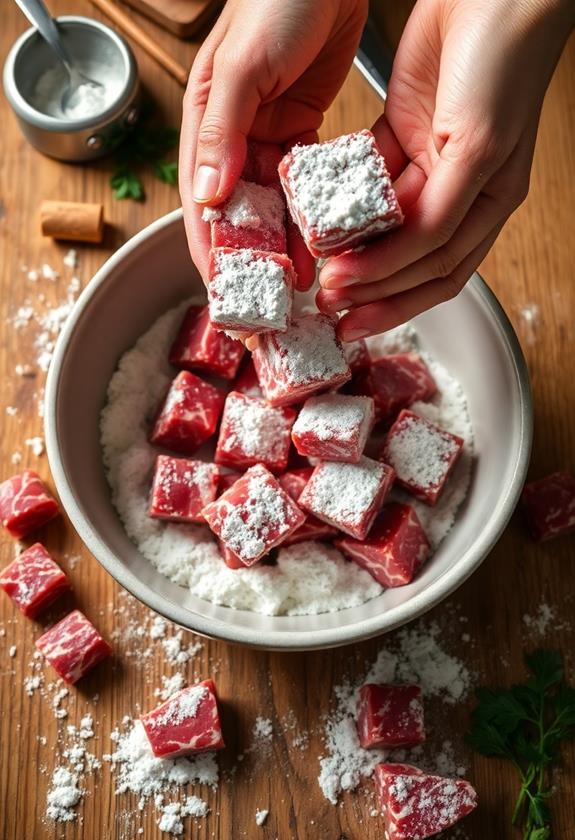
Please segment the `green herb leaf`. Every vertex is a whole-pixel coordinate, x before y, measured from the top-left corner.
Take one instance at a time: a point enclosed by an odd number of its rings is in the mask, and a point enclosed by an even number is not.
[[[472,714],[471,725],[467,740],[481,755],[504,757],[515,765],[520,776],[521,786],[512,819],[513,825],[522,823],[524,840],[551,840],[551,814],[549,803],[552,793],[549,783],[550,767],[559,759],[561,743],[575,737],[575,689],[565,684],[562,655],[557,651],[539,650],[527,656],[525,661],[532,675],[526,683],[506,689],[481,689],[477,691],[478,703]]]
[[[178,173],[178,167],[176,162],[168,162],[163,160],[155,161],[154,167],[154,171],[157,178],[162,181],[169,184],[174,185],[177,183]]]
[[[562,682],[564,675],[564,671],[562,657],[558,651],[540,650],[536,650],[525,658],[528,667],[534,676],[534,680],[530,681],[534,688],[543,693],[552,687]]]
[[[128,198],[135,200],[141,200],[144,196],[144,190],[143,185],[138,175],[129,169],[118,169],[113,175],[110,180],[111,185],[114,192],[114,197],[121,200]]]

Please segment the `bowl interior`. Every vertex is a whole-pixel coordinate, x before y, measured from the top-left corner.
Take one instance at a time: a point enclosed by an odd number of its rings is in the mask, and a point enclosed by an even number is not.
[[[158,612],[197,632],[269,648],[314,648],[342,644],[389,630],[419,615],[447,596],[476,568],[498,538],[515,505],[525,475],[531,439],[531,407],[528,380],[520,350],[508,320],[481,279],[476,275],[455,300],[420,316],[415,323],[423,345],[458,378],[467,395],[475,436],[476,454],[470,490],[453,530],[412,584],[388,591],[362,606],[319,616],[269,617],[215,605],[194,596],[158,573],[130,542],[111,503],[102,462],[99,435],[99,415],[106,398],[106,388],[120,356],[167,309],[204,288],[187,250],[180,210],[174,212],[138,235],[107,262],[83,293],[60,338],[50,370],[47,388],[46,431],[49,457],[56,485],[70,518],[89,549],[121,584]]]

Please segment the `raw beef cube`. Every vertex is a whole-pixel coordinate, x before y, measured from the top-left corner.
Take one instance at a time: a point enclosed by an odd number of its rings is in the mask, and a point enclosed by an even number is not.
[[[251,566],[278,544],[282,542],[303,523],[305,516],[266,468],[259,464],[252,467],[227,491],[217,500],[206,507],[203,512],[206,520],[211,529],[234,554],[247,566]]]
[[[176,367],[191,370],[202,370],[226,379],[231,379],[235,377],[245,352],[245,346],[241,341],[235,340],[213,327],[210,321],[208,305],[201,307],[193,306],[188,309],[170,353],[169,361]]]
[[[344,355],[353,373],[354,372],[367,369],[371,366],[371,361],[366,343],[364,339],[360,339],[350,342],[343,342],[342,347],[343,347]]]
[[[403,410],[387,434],[381,458],[386,463],[393,467],[397,476],[397,482],[415,497],[431,506],[436,504],[453,469],[462,451],[464,440],[434,425],[411,411]]]
[[[358,464],[324,462],[315,467],[311,477],[297,503],[306,511],[313,514],[323,521],[360,540],[365,538],[395,478],[394,470],[385,464],[363,457]]]
[[[33,618],[37,615],[70,588],[66,575],[56,563],[41,543],[35,543],[23,552],[0,572],[0,586],[12,599],[24,616]]]
[[[232,467],[246,468],[259,463],[263,464],[271,470],[277,472],[286,469],[291,441],[290,432],[296,417],[296,412],[289,408],[275,408],[267,404],[263,399],[246,396],[232,391],[227,396],[222,419],[215,457],[217,463]]]
[[[257,141],[249,139],[247,145],[247,152],[242,177],[246,180],[265,186],[274,184],[279,185],[279,180],[278,167],[283,156],[283,152],[281,146],[276,144]]]
[[[214,683],[209,679],[183,689],[174,694],[158,707],[140,718],[154,754],[158,758],[173,758],[194,753],[222,749],[224,745]]]
[[[383,232],[403,223],[403,215],[396,196],[383,158],[370,131],[364,130],[317,144],[295,146],[282,160],[279,167],[279,174],[293,219],[297,224],[310,251],[315,257],[324,257],[344,252]]]
[[[291,313],[295,275],[292,263],[287,255],[269,253],[247,249],[213,248],[210,252],[208,293],[210,317],[213,325],[219,328],[257,333],[268,330],[286,331]]]
[[[149,509],[149,517],[178,522],[203,522],[202,509],[216,498],[219,476],[218,467],[214,464],[162,455],[158,455],[152,485]]]
[[[220,540],[218,540],[218,545],[221,556],[224,562],[228,568],[235,570],[243,568],[246,568],[245,564],[240,560],[234,552],[230,549]]]
[[[575,478],[570,474],[563,472],[558,472],[526,485],[522,495],[522,504],[526,521],[533,538],[537,541],[542,541],[575,532]]]
[[[74,610],[43,634],[36,642],[36,646],[46,658],[50,664],[64,681],[71,684],[75,683],[101,661],[111,653],[111,647],[86,617],[78,610]]]
[[[268,402],[273,406],[297,403],[319,391],[338,387],[350,379],[351,373],[336,335],[333,321],[325,315],[319,313],[304,315],[293,321],[285,333],[271,333],[261,336],[257,347],[252,356],[261,387]]]
[[[391,685],[365,684],[360,688],[357,716],[357,726],[360,743],[363,748],[378,748],[389,749],[415,746],[425,741],[424,712],[421,688],[415,685]]]
[[[205,208],[202,216],[203,220],[210,223],[211,231],[211,244],[213,248],[223,247],[281,253],[287,253],[286,234],[286,210],[283,195],[278,187],[272,186],[266,187],[241,179],[237,184],[231,196],[221,206]]]
[[[59,514],[59,509],[58,505],[37,473],[31,470],[27,470],[20,474],[16,475],[0,483],[0,516],[2,523],[11,536],[21,539],[48,522]]]
[[[325,394],[308,399],[302,408],[293,427],[292,438],[297,451],[302,455],[328,461],[338,461],[356,463],[360,460],[366,443],[374,423],[374,403],[370,397],[335,394]]]
[[[398,411],[409,406],[416,401],[427,401],[436,393],[437,389],[436,383],[423,359],[417,353],[403,353],[381,357],[373,362],[367,374],[367,384],[368,392],[374,399],[379,419],[386,420],[393,419]]]
[[[311,514],[307,514],[303,524],[290,536],[284,541],[283,546],[311,540],[323,541],[337,536],[337,529],[320,520]],[[293,500],[297,503],[302,492],[313,472],[313,467],[289,470],[278,477],[280,484]]]
[[[150,439],[152,443],[185,454],[193,454],[215,431],[225,402],[225,393],[191,373],[182,370],[173,381],[155,423]]]
[[[313,473],[313,466],[288,471],[278,476],[278,480],[283,489],[287,492],[294,501],[297,502],[307,483],[310,479]]]
[[[363,540],[343,538],[336,541],[336,545],[345,555],[367,571],[383,586],[388,587],[402,586],[411,582],[422,565],[429,556],[430,548],[429,542],[413,507],[407,504],[391,503],[383,507],[368,536]]]
[[[219,471],[218,496],[227,490],[240,478],[242,474],[236,471],[230,471],[224,472],[220,469]]]
[[[260,386],[256,371],[252,360],[250,356],[247,362],[240,371],[233,385],[233,390],[251,397],[263,397],[263,392]]]
[[[433,836],[454,825],[474,810],[477,805],[477,794],[469,782],[458,779],[452,779],[426,774],[411,765],[382,763],[375,767],[375,784],[385,823],[387,840],[421,840]]]

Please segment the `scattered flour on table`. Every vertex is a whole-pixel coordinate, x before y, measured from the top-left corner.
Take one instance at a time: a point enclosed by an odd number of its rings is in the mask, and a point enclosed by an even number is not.
[[[147,517],[148,492],[156,453],[147,438],[151,420],[175,373],[167,361],[172,341],[190,300],[162,315],[122,358],[108,388],[108,402],[101,415],[101,435],[104,461],[114,503],[128,535],[147,559],[164,575],[196,596],[216,604],[272,615],[299,615],[331,612],[360,605],[382,593],[382,588],[365,570],[347,560],[332,546],[314,542],[301,543],[279,550],[276,565],[231,570],[224,565],[212,534],[206,526],[165,523]],[[433,545],[437,546],[453,525],[458,507],[465,497],[471,476],[473,437],[464,395],[459,385],[442,366],[423,354],[436,379],[441,394],[429,403],[415,403],[412,410],[465,439],[467,446],[438,504],[433,509],[410,498]],[[417,350],[417,338],[412,327],[405,326],[376,339],[379,353]],[[393,490],[395,499],[408,498],[399,490]],[[306,353],[318,348],[306,345]]]
[[[551,631],[572,630],[571,622],[559,618],[557,609],[546,602],[541,602],[533,614],[524,614],[522,618],[525,632],[530,638],[545,638]]]
[[[116,747],[113,752],[104,756],[104,760],[109,762],[116,777],[116,794],[131,793],[138,797],[138,810],[142,811],[150,802],[159,814],[158,824],[161,830],[177,835],[183,834],[184,829],[182,818],[186,816],[202,817],[208,814],[208,804],[195,795],[187,795],[186,789],[189,784],[198,784],[216,788],[219,780],[218,767],[214,753],[205,753],[190,757],[182,757],[174,759],[156,758],[153,754],[141,722],[125,718],[123,732],[116,728],[110,736]],[[177,801],[167,801],[168,797],[178,796]]]
[[[341,792],[355,789],[363,779],[371,775],[376,765],[385,759],[387,754],[384,750],[376,749],[365,750],[360,747],[356,726],[356,710],[361,686],[366,683],[414,683],[420,686],[425,697],[438,697],[447,705],[453,705],[465,699],[472,685],[472,676],[465,664],[442,647],[440,627],[436,623],[428,624],[421,622],[395,633],[388,645],[381,650],[369,672],[357,683],[345,682],[334,689],[336,707],[327,720],[324,731],[326,752],[320,759],[320,773],[318,779],[323,795],[335,805]],[[444,770],[451,757],[445,750]]]
[[[263,826],[267,819],[269,814],[269,810],[263,809],[261,810],[256,810],[255,817],[255,821],[257,826]]]

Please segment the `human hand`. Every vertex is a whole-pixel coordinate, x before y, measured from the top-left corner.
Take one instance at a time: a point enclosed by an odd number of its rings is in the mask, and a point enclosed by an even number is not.
[[[329,259],[321,271],[317,303],[325,313],[347,311],[338,324],[339,335],[346,340],[383,332],[456,295],[486,255],[508,217],[526,197],[540,113],[545,91],[575,19],[573,0],[418,0],[404,33],[393,66],[385,112],[372,130],[387,161],[406,220],[403,226],[360,250]]]
[[[210,242],[209,227],[201,218],[203,207],[217,205],[230,195],[241,173],[245,158],[247,137],[284,145],[286,149],[295,142],[314,142],[326,110],[341,86],[352,63],[367,14],[367,0],[257,0],[228,0],[219,19],[196,57],[184,100],[180,152],[180,187],[187,235],[191,255],[205,282]],[[288,225],[288,246],[298,277],[298,289],[309,289],[314,279],[314,263],[294,225]]]

